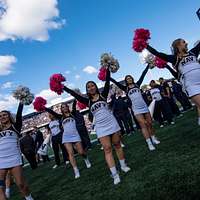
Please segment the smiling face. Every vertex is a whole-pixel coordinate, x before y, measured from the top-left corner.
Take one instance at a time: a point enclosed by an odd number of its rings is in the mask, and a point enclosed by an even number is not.
[[[86,85],[86,88],[87,94],[92,95],[98,94],[97,93],[97,88],[96,84],[92,82],[88,82]]]
[[[128,75],[125,77],[125,81],[127,85],[130,85],[134,83],[134,78],[132,76]]]
[[[184,40],[183,39],[181,40],[180,41],[177,45],[177,47],[179,50],[179,52],[187,52],[188,50],[188,43]]]
[[[62,104],[61,107],[61,111],[63,115],[66,115],[70,113],[69,106],[66,104]]]
[[[1,112],[0,113],[0,122],[1,124],[5,124],[10,123],[10,116],[8,112],[3,111]]]
[[[178,39],[174,41],[172,45],[173,49],[175,54],[182,53],[187,53],[188,51],[188,43],[183,39]]]

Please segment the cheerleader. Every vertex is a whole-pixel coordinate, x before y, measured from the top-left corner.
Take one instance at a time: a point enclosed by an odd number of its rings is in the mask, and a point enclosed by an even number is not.
[[[193,48],[192,49],[188,51],[188,49],[186,41],[182,39],[176,39],[172,44],[172,48],[173,54],[171,55],[164,54],[157,51],[149,45],[147,45],[147,49],[153,54],[166,61],[172,63],[173,66],[176,70],[178,74],[178,77],[188,95],[197,107],[199,110],[200,108],[200,75],[199,77],[200,71],[200,65],[197,58],[200,52],[200,42]]]
[[[160,143],[160,141],[156,139],[153,129],[152,124],[152,120],[148,107],[143,98],[141,92],[140,87],[147,72],[148,72],[149,66],[150,65],[147,65],[140,78],[137,82],[134,82],[134,80],[132,76],[131,75],[127,75],[125,78],[125,82],[126,86],[123,85],[116,81],[112,78],[110,78],[111,81],[118,86],[121,90],[125,91],[132,103],[132,109],[137,121],[139,123],[143,135],[146,140],[149,150],[151,151],[155,150],[155,146],[153,145],[156,145]]]
[[[23,196],[27,200],[33,200],[28,187],[23,176],[22,163],[21,153],[19,145],[19,139],[20,133],[22,126],[22,118],[23,104],[19,103],[18,109],[16,117],[16,121],[15,123],[10,112],[5,110],[0,112],[0,199],[2,200],[6,200],[5,191],[4,193],[5,185],[5,180],[7,172],[10,171],[10,172],[13,176],[19,189]]]
[[[62,119],[62,125],[63,129],[62,142],[64,145],[68,153],[70,162],[73,168],[75,176],[75,180],[76,179],[80,178],[80,174],[74,155],[73,145],[74,146],[79,154],[80,155],[83,157],[87,168],[91,168],[91,164],[89,160],[85,151],[84,150],[82,145],[80,136],[76,127],[76,123],[75,118],[71,113],[67,104],[68,103],[62,103],[61,108],[62,115],[57,114],[57,113],[50,109],[46,108],[47,111],[58,118],[58,119]]]
[[[59,165],[60,167],[60,158],[59,153],[61,148],[63,159],[66,165],[69,163],[68,154],[63,144],[62,143],[62,134],[63,130],[62,129],[62,125],[60,121],[62,119],[57,118],[53,115],[50,112],[49,115],[50,121],[48,126],[48,130],[51,134],[51,138],[52,146],[54,154],[55,164],[53,167],[53,169],[56,169]],[[48,111],[47,107],[46,110]],[[58,117],[60,117],[59,115]]]
[[[116,153],[120,163],[121,169],[122,171],[126,173],[126,172],[130,171],[130,169],[126,164],[123,150],[121,146],[121,139],[120,128],[114,116],[108,108],[107,99],[109,91],[110,81],[109,82],[110,77],[110,73],[109,68],[107,71],[106,80],[103,92],[101,94],[99,91],[97,86],[95,82],[89,80],[86,84],[86,89],[88,98],[80,95],[65,86],[64,85],[64,90],[69,93],[82,103],[88,106],[95,120],[95,127],[97,136],[103,147],[107,164],[111,172],[114,182],[115,185],[120,183],[120,178],[116,168],[116,166],[113,155],[112,150],[112,144],[114,145]]]
[[[163,99],[162,94],[161,96],[161,92],[159,88],[159,87],[153,79],[150,83],[150,88],[151,86],[150,92],[152,99],[155,100],[155,104],[154,113],[153,115],[155,120],[157,120],[159,123],[161,128],[164,127],[164,119],[166,119],[170,125],[175,123],[172,121],[173,116],[169,103],[168,104],[167,100]]]

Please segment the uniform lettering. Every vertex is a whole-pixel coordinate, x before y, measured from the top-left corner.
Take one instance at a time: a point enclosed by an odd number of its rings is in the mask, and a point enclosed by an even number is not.
[[[1,131],[0,134],[0,139],[2,137],[9,136],[13,136],[13,135],[15,132],[8,130],[4,131]]]
[[[184,58],[183,59],[181,62],[182,67],[183,66],[189,63],[197,62],[196,61],[196,57],[192,56],[188,56]]]

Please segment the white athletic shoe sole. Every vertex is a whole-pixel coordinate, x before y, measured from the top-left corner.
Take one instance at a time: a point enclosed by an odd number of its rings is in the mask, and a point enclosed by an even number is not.
[[[153,140],[153,144],[157,145],[161,143],[160,142],[159,140]]]
[[[119,175],[118,174],[113,177],[114,181],[114,185],[118,185],[121,181]]]
[[[130,167],[126,166],[125,167],[121,167],[121,170],[126,173],[130,171],[132,169]]]
[[[51,168],[55,169],[58,168],[58,165],[55,165]]]
[[[149,150],[152,151],[156,150],[156,148],[152,145],[148,145]]]
[[[87,162],[86,165],[87,169],[91,168],[91,166],[92,166],[90,162]]]
[[[79,179],[80,177],[80,173],[76,173],[78,174],[75,174],[75,179]]]

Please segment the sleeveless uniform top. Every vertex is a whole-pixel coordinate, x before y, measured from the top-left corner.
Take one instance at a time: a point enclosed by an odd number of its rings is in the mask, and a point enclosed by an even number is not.
[[[68,117],[64,119],[63,118],[62,125],[64,130],[63,132],[62,143],[67,143],[80,142],[81,140],[81,139],[78,132],[76,127],[76,123],[75,119],[71,116]]]
[[[143,98],[140,88],[136,85],[132,88],[128,88],[127,90],[127,94],[130,99],[132,103],[132,109],[135,115],[138,114],[148,113],[149,111],[146,103]]]
[[[191,52],[189,52],[189,54],[181,59],[179,61],[177,65],[178,70],[180,73],[180,81],[182,85],[184,90],[185,90],[189,97],[196,96],[194,95],[200,94],[200,65],[198,61],[196,56]]]
[[[150,93],[152,97],[155,101],[159,101],[162,100],[162,97],[159,89],[158,88],[154,88],[150,90]]]
[[[0,169],[12,168],[13,167],[18,166],[22,164],[21,153],[19,142],[19,134],[18,132],[13,125],[9,128],[9,129],[1,131],[0,132]]]
[[[54,120],[49,123],[49,127],[51,131],[52,136],[55,136],[59,134],[60,132],[61,134],[60,124],[59,120]]]
[[[120,128],[113,114],[109,108],[107,103],[105,99],[100,95],[98,100],[93,102],[91,101],[89,102],[89,106],[91,113],[92,113],[95,120],[95,127],[98,139],[99,138],[109,135],[113,135],[112,134],[117,132],[120,131]]]

